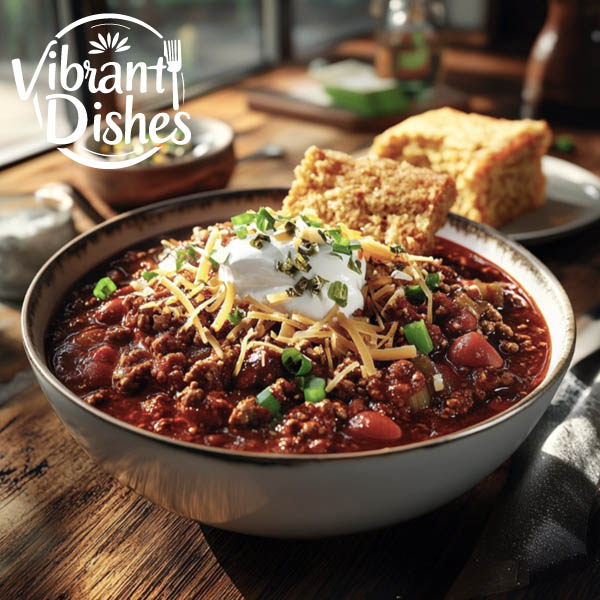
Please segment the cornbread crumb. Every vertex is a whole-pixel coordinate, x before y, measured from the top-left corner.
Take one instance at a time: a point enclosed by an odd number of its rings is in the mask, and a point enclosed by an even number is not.
[[[303,159],[294,171],[295,179],[283,204],[284,211],[290,214],[296,214],[308,209],[314,210],[325,223],[332,225],[342,223],[387,244],[401,244],[411,253],[426,253],[433,247],[435,233],[445,222],[448,210],[456,198],[455,186],[450,177],[394,160],[367,157],[355,159],[341,152],[320,149],[312,145],[306,152]]]
[[[527,119],[521,120],[499,119],[471,113],[467,114],[449,107],[426,112],[408,119],[390,128],[375,138],[369,155],[404,161],[450,175],[455,181],[458,195],[452,211],[474,220],[498,227],[527,211],[543,204],[545,200],[545,179],[541,167],[541,157],[546,152],[551,140],[551,132],[546,122]]]

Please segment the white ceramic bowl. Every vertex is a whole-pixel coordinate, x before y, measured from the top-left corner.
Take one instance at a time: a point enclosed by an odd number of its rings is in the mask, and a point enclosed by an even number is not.
[[[409,519],[438,507],[470,488],[506,460],[528,435],[548,405],[569,365],[574,343],[574,321],[571,306],[563,289],[547,268],[523,248],[487,228],[453,215],[440,234],[485,256],[513,276],[534,297],[550,328],[552,355],[546,378],[538,387],[507,412],[463,430],[425,442],[383,450],[332,455],[274,455],[218,449],[177,441],[130,426],[85,403],[56,379],[46,364],[44,340],[48,322],[62,296],[88,271],[106,259],[149,238],[182,227],[215,222],[260,205],[278,205],[285,190],[252,190],[205,193],[142,208],[109,221],[72,241],[50,259],[35,278],[24,301],[22,326],[26,351],[42,389],[64,424],[95,461],[124,484],[168,509],[216,527],[249,534],[278,537],[314,537],[355,532]]]

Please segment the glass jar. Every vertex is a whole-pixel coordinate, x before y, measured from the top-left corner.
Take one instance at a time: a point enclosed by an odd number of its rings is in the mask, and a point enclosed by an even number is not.
[[[441,48],[439,37],[434,26],[430,21],[428,12],[429,4],[426,0],[372,0],[371,10],[376,22],[376,39],[375,66],[378,76],[385,78],[391,77],[397,79],[399,84],[407,93],[416,94],[426,93],[432,89],[437,79],[440,70]]]

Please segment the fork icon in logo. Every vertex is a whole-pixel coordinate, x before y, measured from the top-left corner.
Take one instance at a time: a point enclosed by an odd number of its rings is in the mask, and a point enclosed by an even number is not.
[[[171,40],[167,41],[164,41],[164,54],[167,64],[167,69],[172,75],[173,108],[178,111],[179,105],[177,81],[178,74],[181,70],[182,66],[181,41],[179,40]]]

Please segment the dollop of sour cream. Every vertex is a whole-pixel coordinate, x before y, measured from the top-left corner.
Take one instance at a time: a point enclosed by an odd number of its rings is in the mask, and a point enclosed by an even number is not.
[[[308,258],[311,269],[307,272],[300,271],[292,277],[278,270],[276,264],[285,261],[288,256],[296,256],[297,252],[293,241],[279,241],[271,236],[259,250],[249,243],[254,236],[251,232],[245,239],[234,239],[225,247],[229,254],[229,259],[219,267],[219,278],[225,282],[229,281],[233,283],[238,297],[250,296],[262,302],[268,301],[266,296],[292,288],[302,277],[309,279],[317,275],[327,281],[317,295],[307,290],[299,296],[291,296],[275,306],[284,308],[288,313],[298,313],[316,320],[323,318],[333,307],[336,302],[328,296],[329,288],[335,281],[347,285],[347,303],[338,309],[349,317],[358,309],[363,309],[364,299],[361,291],[365,284],[366,263],[353,252],[352,257],[356,265],[360,265],[360,274],[348,266],[349,255],[333,254],[331,246],[324,243],[318,245],[319,251]],[[299,221],[297,229],[301,230],[302,225]]]

